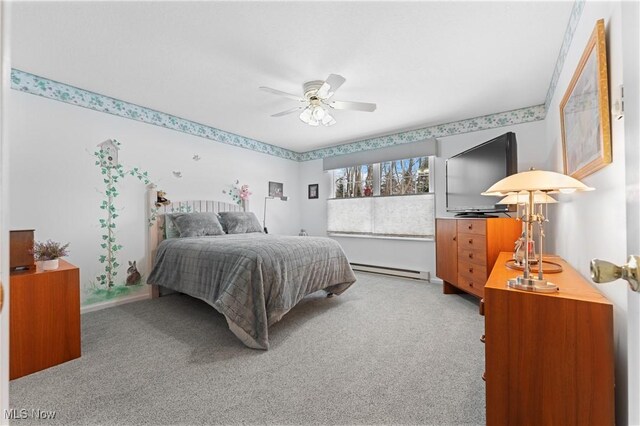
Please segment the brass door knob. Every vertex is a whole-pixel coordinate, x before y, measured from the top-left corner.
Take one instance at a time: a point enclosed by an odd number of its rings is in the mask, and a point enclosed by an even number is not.
[[[640,274],[637,266],[640,264],[640,256],[633,255],[628,257],[626,264],[621,266],[599,259],[593,259],[590,264],[591,268],[591,278],[596,283],[603,283],[613,281],[621,278],[627,281],[633,291],[640,292]]]

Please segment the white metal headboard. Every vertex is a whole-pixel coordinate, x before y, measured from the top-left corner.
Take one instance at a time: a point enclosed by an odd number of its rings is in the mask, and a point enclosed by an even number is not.
[[[248,207],[245,202],[239,204],[220,201],[206,200],[197,200],[175,201],[169,204],[156,206],[158,189],[153,184],[148,187],[147,206],[147,221],[149,229],[148,235],[147,266],[147,274],[151,271],[156,250],[159,244],[164,240],[165,220],[165,214],[177,212],[212,212],[216,213],[230,211],[246,211]],[[154,297],[158,297],[158,289],[154,284],[152,291]]]

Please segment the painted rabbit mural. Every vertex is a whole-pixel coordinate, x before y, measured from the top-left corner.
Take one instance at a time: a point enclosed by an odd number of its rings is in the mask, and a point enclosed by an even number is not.
[[[137,269],[136,261],[134,260],[133,262],[129,261],[129,266],[127,270],[126,286],[129,286],[142,284],[142,277],[140,273]]]

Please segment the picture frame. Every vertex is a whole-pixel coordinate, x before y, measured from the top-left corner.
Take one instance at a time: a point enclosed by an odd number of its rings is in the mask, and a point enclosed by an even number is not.
[[[563,153],[564,173],[577,179],[581,179],[604,167],[612,162],[611,143],[611,132],[608,87],[608,78],[604,20],[600,18],[597,22],[570,83],[560,104],[560,115]]]
[[[269,197],[273,197],[280,198],[283,196],[283,183],[269,181],[268,186],[268,191]]]
[[[311,199],[318,199],[319,197],[319,184],[309,184],[308,187],[308,198]]]

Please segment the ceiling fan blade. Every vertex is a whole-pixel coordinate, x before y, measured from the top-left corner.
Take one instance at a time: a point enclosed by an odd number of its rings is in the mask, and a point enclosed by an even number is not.
[[[344,110],[352,110],[369,112],[373,112],[377,108],[376,104],[372,103],[357,102],[343,101],[334,101],[329,104],[329,106],[335,109]]]
[[[273,94],[285,97],[299,101],[304,101],[304,99],[297,95],[292,94],[275,89],[267,87],[261,86],[260,89]]]
[[[337,90],[346,80],[345,78],[339,75],[335,74],[330,74],[323,84],[318,90],[316,95],[324,100],[334,94]]]
[[[282,116],[287,115],[305,108],[304,104],[303,106],[292,108],[288,110],[282,111],[282,112],[271,115],[273,117],[278,117]]]

